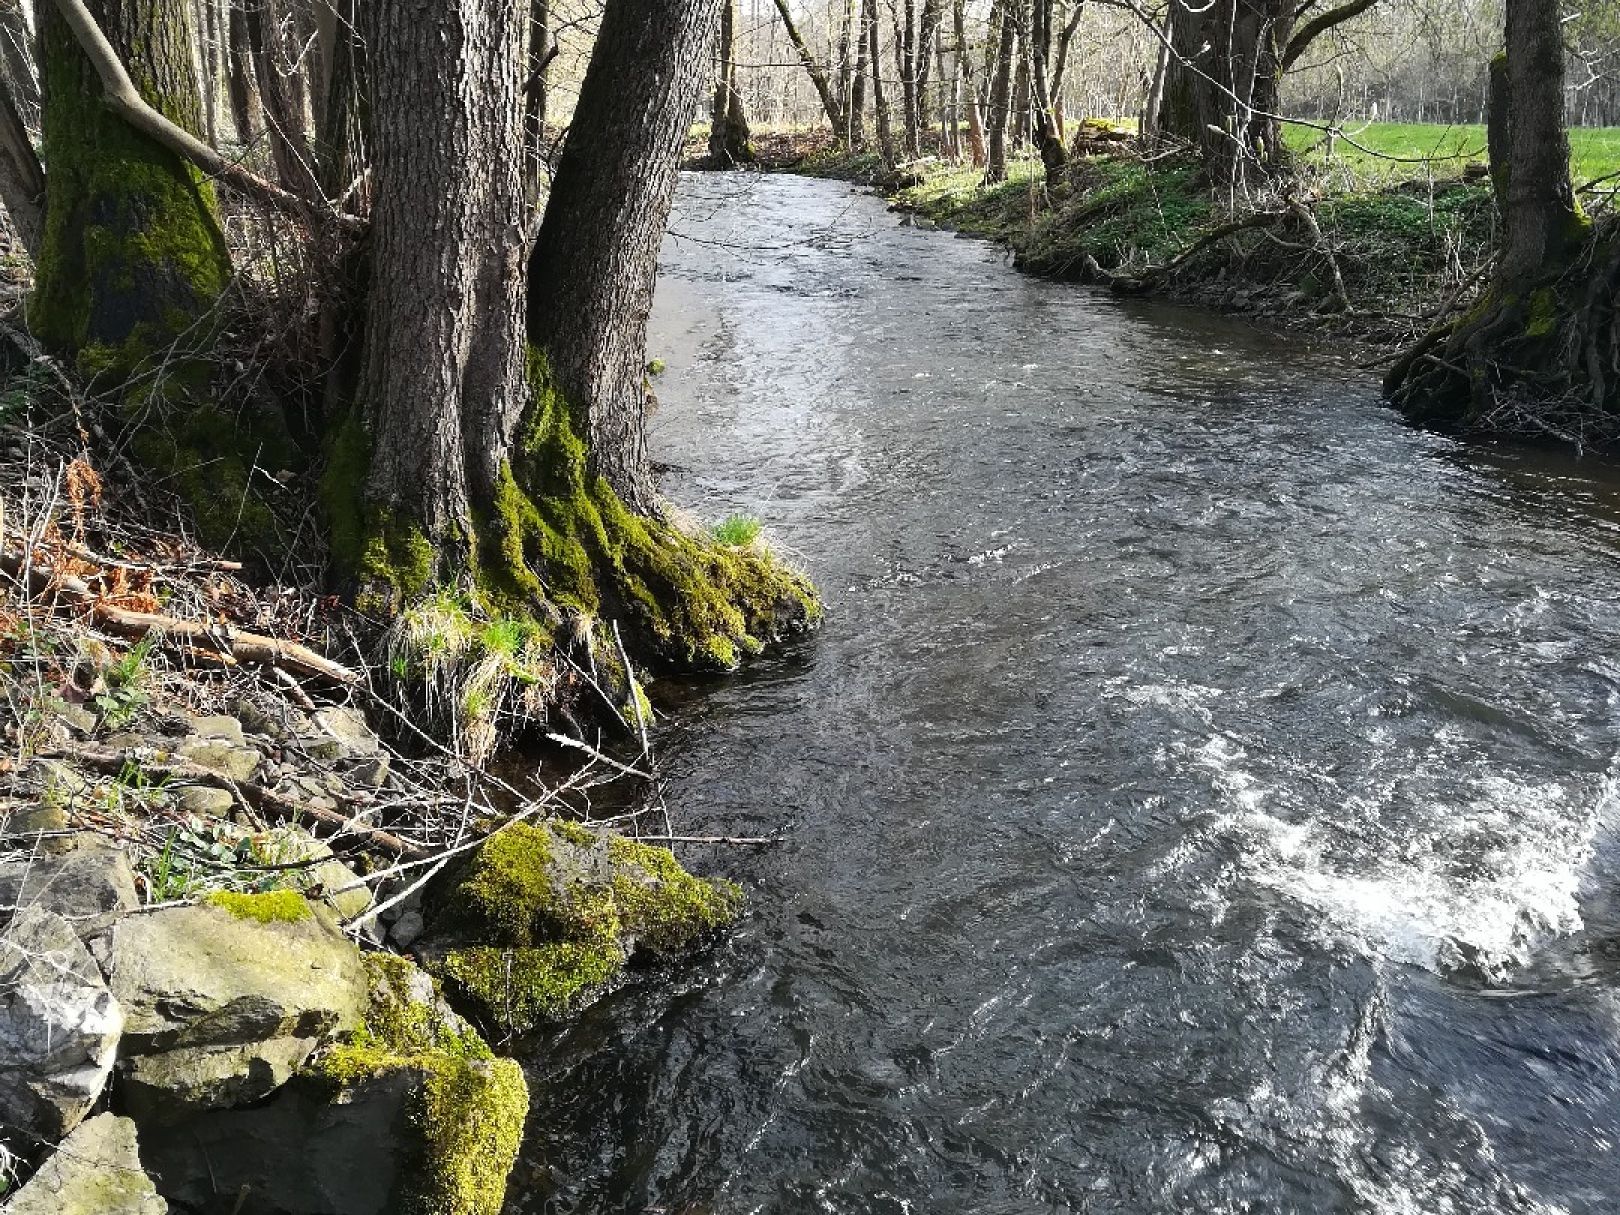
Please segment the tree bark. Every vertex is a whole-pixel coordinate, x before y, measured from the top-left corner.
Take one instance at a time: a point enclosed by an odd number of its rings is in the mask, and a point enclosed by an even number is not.
[[[31,258],[39,258],[43,237],[46,182],[43,169],[28,133],[24,120],[12,98],[10,80],[0,80],[0,196],[21,244]]]
[[[954,0],[953,7],[954,32],[957,44],[958,69],[962,80],[964,94],[963,101],[967,109],[969,144],[972,163],[977,167],[984,167],[987,161],[987,149],[983,117],[979,97],[979,88],[974,78],[972,60],[967,41],[965,26],[964,0]]]
[[[1287,161],[1279,124],[1282,66],[1291,38],[1294,8],[1292,0],[1216,0],[1198,7],[1185,0],[1173,0],[1167,33],[1172,49],[1159,118],[1166,134],[1198,145],[1218,185],[1241,188],[1251,171],[1270,172]]]
[[[866,135],[865,116],[867,93],[868,52],[870,43],[867,31],[868,0],[851,0],[852,7],[857,14],[855,35],[856,49],[856,61],[850,91],[850,102],[847,115],[849,145],[852,151],[864,151],[866,147]]]
[[[864,22],[867,47],[867,57],[870,69],[870,84],[879,149],[885,165],[892,166],[897,163],[897,158],[882,77],[883,71],[880,49],[880,30],[876,0],[864,0],[865,10]]]
[[[1519,289],[1567,262],[1568,255],[1585,237],[1585,224],[1579,219],[1570,176],[1570,147],[1565,113],[1565,52],[1561,33],[1560,10],[1556,0],[1508,0],[1506,7],[1508,151],[1507,185],[1504,208],[1505,250],[1498,278],[1504,290]]]
[[[432,584],[466,584],[476,563],[472,543],[492,505],[524,399],[523,133],[521,100],[523,27],[508,0],[448,0],[428,6],[368,2],[359,6],[361,30],[371,67],[370,150],[375,185],[362,368],[355,406],[339,439],[327,486],[335,553],[358,577],[374,605],[396,608]],[[359,502],[343,499],[355,493],[359,453],[370,449]]]
[[[646,449],[645,335],[657,270],[657,259],[675,187],[681,145],[701,87],[701,72],[718,15],[718,0],[609,0],[530,264],[529,338],[546,356],[554,389],[576,414],[592,467],[631,509],[645,514],[656,510],[656,493]]]
[[[45,89],[44,137],[49,167],[45,228],[28,322],[47,347],[78,357],[85,370],[116,381],[175,345],[205,345],[208,327],[199,324],[226,286],[232,270],[215,213],[212,190],[190,164],[106,104],[102,81],[65,18],[51,5],[38,10]],[[195,34],[189,0],[97,0],[89,11],[140,87],[141,99],[186,132],[198,132],[203,118],[191,53]]]
[[[18,117],[28,130],[39,130],[41,102],[38,71],[33,52],[34,38],[25,12],[19,0],[0,0],[0,78],[8,88]]]

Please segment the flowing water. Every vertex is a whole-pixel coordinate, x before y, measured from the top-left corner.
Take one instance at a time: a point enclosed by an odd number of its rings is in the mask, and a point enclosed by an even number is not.
[[[815,575],[831,606],[823,633],[739,677],[696,689],[665,688],[689,727],[664,746],[681,830],[785,836],[773,851],[685,849],[687,863],[746,883],[753,909],[739,933],[689,971],[636,985],[531,1052],[535,1110],[513,1212],[1611,1212],[1620,1209],[1620,563],[1620,491],[1600,467],[1468,446],[1406,428],[1379,404],[1371,378],[1325,350],[1200,312],[1116,300],[1019,276],[988,246],[902,225],[877,202],[830,182],[714,175],[685,182],[667,249],[650,350],[668,361],[653,443],[673,496],[712,517],[748,510]]]

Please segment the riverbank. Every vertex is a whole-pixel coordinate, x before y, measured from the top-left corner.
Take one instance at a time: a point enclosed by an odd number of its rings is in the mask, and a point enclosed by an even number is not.
[[[1049,278],[1107,286],[1122,294],[1159,296],[1253,317],[1265,324],[1340,335],[1375,350],[1396,350],[1469,306],[1481,285],[1494,250],[1496,219],[1490,184],[1482,165],[1452,159],[1450,174],[1379,175],[1307,159],[1292,193],[1226,207],[1212,196],[1195,159],[1174,154],[1143,158],[1111,127],[1083,128],[1064,182],[1048,184],[1038,158],[1012,161],[1006,182],[985,186],[982,170],[929,156],[888,169],[877,154],[843,152],[823,133],[756,140],[758,169],[845,180],[875,189],[890,199],[892,209],[926,223],[1004,244],[1020,269]]]
[[[181,1212],[229,1209],[247,1215],[497,1215],[529,1110],[526,1076],[509,1054],[532,1031],[566,1020],[649,964],[673,964],[730,924],[742,910],[736,886],[691,875],[640,827],[649,807],[608,787],[650,767],[645,696],[610,633],[545,652],[512,624],[430,603],[390,631],[300,581],[298,568],[257,572],[199,543],[187,511],[163,484],[139,475],[103,435],[94,408],[44,362],[7,347],[19,362],[0,401],[0,702],[5,704],[0,795],[0,1191],[9,1215],[108,1211]],[[580,740],[546,755],[547,778],[487,759],[525,711],[535,726]],[[448,717],[483,728],[433,734],[446,694],[458,697]],[[634,721],[605,692],[617,678],[629,681]],[[587,813],[605,801],[621,808],[606,822]],[[442,678],[421,678],[422,655],[431,655]]]

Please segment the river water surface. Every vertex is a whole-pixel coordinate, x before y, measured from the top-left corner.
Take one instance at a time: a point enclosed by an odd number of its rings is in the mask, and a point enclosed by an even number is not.
[[[1406,428],[1379,404],[1373,382],[1332,353],[1203,313],[1116,300],[1018,276],[991,247],[901,225],[876,201],[823,181],[714,175],[685,181],[667,249],[650,350],[667,361],[653,443],[671,496],[710,517],[747,510],[814,574],[831,607],[823,633],[739,677],[694,691],[666,688],[687,728],[664,746],[679,830],[786,837],[773,851],[685,849],[683,860],[749,886],[753,912],[738,933],[690,972],[623,991],[530,1055],[535,1107],[513,1212],[1609,1212],[1620,1210],[1620,767],[1620,495],[1600,468],[1463,445]]]

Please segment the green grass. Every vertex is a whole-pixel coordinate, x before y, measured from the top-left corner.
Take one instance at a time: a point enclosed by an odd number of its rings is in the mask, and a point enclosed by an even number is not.
[[[752,545],[762,531],[762,524],[757,517],[735,513],[713,526],[712,533],[715,539],[721,544],[732,547],[746,547]]]
[[[1478,124],[1375,123],[1370,125],[1346,124],[1346,134],[1369,152],[1356,148],[1344,140],[1335,142],[1334,161],[1362,175],[1399,177],[1424,175],[1428,166],[1416,161],[1428,160],[1437,176],[1455,176],[1467,162],[1486,160],[1486,129]],[[1572,172],[1580,184],[1620,171],[1620,128],[1571,128]],[[1326,157],[1326,137],[1321,131],[1291,124],[1284,135],[1290,147],[1310,160],[1323,161]],[[1382,157],[1398,157],[1402,160],[1387,160]]]

